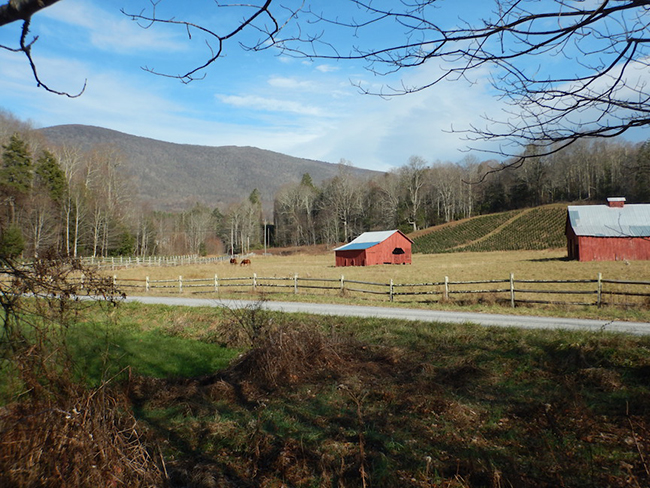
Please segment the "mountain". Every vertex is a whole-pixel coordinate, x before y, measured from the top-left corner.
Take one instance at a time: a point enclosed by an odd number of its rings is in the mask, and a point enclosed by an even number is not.
[[[330,163],[293,157],[279,153],[252,147],[225,146],[217,147],[177,144],[131,135],[99,127],[80,125],[60,125],[38,129],[52,145],[70,145],[86,150],[99,146],[110,146],[118,149],[123,157],[123,168],[133,180],[142,201],[157,210],[183,210],[198,202],[211,208],[218,207],[223,208],[229,204],[247,198],[254,189],[258,189],[265,209],[272,209],[273,199],[277,191],[286,184],[300,182],[304,173],[308,173],[316,185],[338,174],[338,165]],[[381,173],[357,168],[351,168],[352,174],[359,177],[368,178]]]

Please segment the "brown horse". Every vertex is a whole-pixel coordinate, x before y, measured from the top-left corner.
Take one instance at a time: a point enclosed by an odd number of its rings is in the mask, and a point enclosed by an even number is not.
[[[237,259],[233,257],[233,258],[230,259],[230,264],[236,265],[238,264]]]
[[[244,266],[251,265],[251,260],[249,259],[243,259],[240,264],[240,266]]]

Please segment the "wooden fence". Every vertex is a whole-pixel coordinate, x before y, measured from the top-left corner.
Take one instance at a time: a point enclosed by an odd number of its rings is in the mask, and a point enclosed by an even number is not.
[[[511,273],[508,278],[497,280],[469,281],[454,281],[445,276],[444,281],[421,283],[380,283],[345,279],[343,275],[339,278],[303,278],[296,275],[288,277],[261,277],[257,276],[220,278],[217,274],[208,278],[184,278],[180,275],[177,279],[157,280],[115,280],[117,286],[123,289],[137,289],[148,293],[157,290],[197,293],[243,292],[252,293],[274,293],[294,294],[305,293],[370,294],[384,297],[389,301],[443,301],[467,303],[483,302],[507,304],[512,307],[529,304],[546,304],[584,306],[594,306],[613,305],[631,307],[650,307],[650,281],[605,280],[600,272],[595,279],[577,280],[536,280],[516,279]]]
[[[214,257],[201,257],[197,255],[181,255],[177,256],[160,256],[138,257],[126,257],[122,256],[114,257],[87,257],[79,258],[83,265],[96,267],[102,269],[113,269],[133,267],[151,267],[178,266],[194,264],[207,264],[226,261],[230,259],[231,255],[225,255]],[[239,254],[234,256],[238,258]]]

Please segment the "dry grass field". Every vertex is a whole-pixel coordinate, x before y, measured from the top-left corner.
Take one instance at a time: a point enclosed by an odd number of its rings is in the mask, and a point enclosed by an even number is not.
[[[152,280],[165,279],[175,279],[180,275],[188,279],[209,277],[216,274],[221,278],[251,276],[255,273],[259,277],[293,277],[296,273],[299,277],[340,278],[342,274],[346,279],[361,280],[386,283],[392,279],[397,283],[443,281],[446,275],[453,281],[495,279],[508,279],[511,272],[519,279],[596,279],[599,272],[607,279],[650,281],[650,261],[586,262],[570,261],[566,259],[566,249],[539,251],[516,251],[444,254],[414,254],[412,265],[387,265],[363,267],[334,267],[334,252],[313,255],[302,253],[285,256],[253,256],[251,266],[243,267],[225,262],[219,264],[176,267],[157,267],[120,269],[109,272],[121,279],[144,279],[148,275]]]
[[[216,274],[219,280],[231,278],[289,278],[298,275],[299,279],[318,278],[336,280],[341,279],[387,284],[392,280],[396,284],[444,282],[446,277],[451,281],[508,280],[512,272],[516,280],[596,280],[600,272],[604,280],[650,281],[650,261],[590,262],[568,261],[564,249],[539,251],[515,251],[443,254],[414,254],[412,265],[397,266],[387,265],[364,267],[335,267],[333,252],[322,252],[314,254],[312,250],[285,255],[252,256],[250,266],[243,267],[225,262],[217,264],[174,267],[146,267],[110,270],[120,282],[143,285],[147,276],[151,280],[177,280],[180,275],[184,281],[195,279],[213,279]],[[293,294],[288,281],[287,288],[274,290],[265,296],[270,299],[311,301],[310,300],[353,303],[378,302],[388,305],[388,296],[351,293],[343,297],[332,290],[301,290],[297,296]],[[608,317],[631,320],[649,320],[650,316],[647,298],[637,298],[634,306],[620,307],[614,310],[584,308],[569,310],[561,306],[536,307],[536,312],[595,317]],[[405,305],[443,307],[450,306],[428,296],[417,298],[411,296],[395,299]],[[480,300],[456,300],[455,307],[460,302],[475,309],[494,311],[492,307],[497,300],[484,297]],[[563,296],[560,301],[584,301],[591,303],[596,299],[593,295]],[[237,291],[241,294],[250,292],[250,287],[230,288],[221,287],[222,296]],[[650,293],[650,287],[630,287],[616,285],[619,290]],[[179,294],[178,289],[172,285],[166,289],[158,289],[148,292],[159,294]],[[567,289],[567,285],[545,284],[544,289]],[[570,287],[594,291],[596,283]],[[145,292],[142,287],[127,289],[127,293],[134,295]],[[624,298],[610,296],[610,301],[626,303]],[[506,283],[493,286],[502,288],[510,286]],[[559,300],[547,294],[545,300]],[[184,289],[184,293],[193,294],[189,287]],[[514,312],[504,307],[497,307],[506,312]],[[514,313],[527,313],[524,308]],[[530,300],[540,297],[525,296]],[[502,302],[507,297],[501,293]]]

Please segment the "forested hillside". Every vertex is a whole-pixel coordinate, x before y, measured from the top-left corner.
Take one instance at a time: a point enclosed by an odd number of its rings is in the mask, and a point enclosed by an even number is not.
[[[308,173],[317,184],[337,174],[337,164],[298,158],[258,148],[230,146],[216,147],[175,144],[127,134],[104,128],[80,125],[61,125],[38,130],[54,146],[63,146],[76,148],[84,152],[103,149],[111,152],[119,164],[120,170],[131,177],[140,201],[147,204],[154,210],[171,211],[181,211],[196,203],[222,208],[247,196],[257,188],[264,208],[270,209],[276,192],[285,184],[299,182],[303,174]],[[374,172],[353,167],[353,175],[361,177],[370,177]]]
[[[106,139],[112,132],[94,128],[77,128],[77,142],[57,146],[23,122],[0,112],[1,167],[0,172],[0,252],[10,255],[37,256],[49,248],[70,256],[214,254],[232,251],[238,253],[265,246],[333,245],[350,240],[365,231],[396,229],[409,233],[472,217],[483,216],[471,224],[463,224],[436,233],[437,241],[422,237],[417,246],[423,252],[561,247],[563,204],[558,211],[532,210],[520,216],[515,211],[561,202],[601,202],[610,196],[625,196],[629,203],[650,202],[650,142],[635,144],[620,140],[583,140],[549,157],[532,158],[519,168],[494,160],[480,161],[469,156],[458,162],[430,162],[416,156],[388,173],[361,171],[349,164],[330,165],[302,160],[287,163],[280,155],[252,148],[203,148],[174,145],[117,133]],[[179,209],[162,211],[153,205],[158,197]]]

